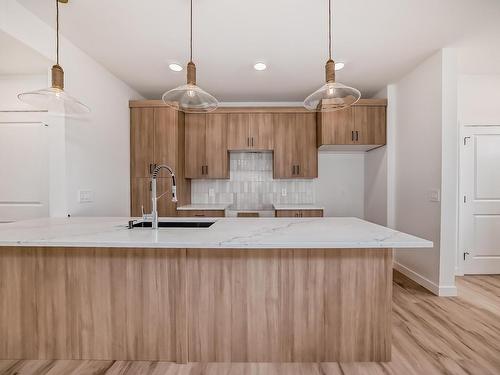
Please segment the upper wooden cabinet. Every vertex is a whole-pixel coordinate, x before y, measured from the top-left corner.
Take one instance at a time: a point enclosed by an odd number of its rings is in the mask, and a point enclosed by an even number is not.
[[[146,213],[150,211],[151,196],[150,189],[150,175],[155,166],[165,164],[172,168],[177,178],[177,191],[180,205],[190,203],[190,183],[184,177],[184,114],[159,102],[139,101],[132,101],[130,105],[131,121],[130,127],[131,189],[131,216],[140,216],[142,205]],[[176,210],[176,204],[169,199],[170,194],[166,194],[158,203],[159,216],[175,216]],[[158,185],[158,193],[171,190],[171,180],[166,172],[162,171],[159,176]]]
[[[281,113],[274,115],[274,170],[273,175],[276,179],[299,178],[317,178],[318,172],[316,138],[316,123],[314,114],[304,113]]]
[[[228,158],[227,149],[227,136],[228,114],[223,114],[214,113],[212,114],[185,114],[186,127],[185,142],[185,164],[186,178],[197,179],[225,179],[229,178]]]
[[[317,145],[322,150],[369,150],[386,144],[386,106],[378,100],[372,105],[356,105],[343,110],[331,112],[320,112],[317,116]]]
[[[233,113],[228,115],[228,150],[271,150],[274,148],[273,135],[273,115],[270,113]]]

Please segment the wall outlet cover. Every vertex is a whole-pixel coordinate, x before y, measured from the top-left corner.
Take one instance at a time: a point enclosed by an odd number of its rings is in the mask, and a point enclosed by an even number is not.
[[[441,200],[440,194],[440,190],[438,189],[432,189],[434,190],[429,190],[428,194],[428,198],[430,202],[440,202]]]
[[[281,195],[282,197],[286,197],[287,195],[287,190],[286,188],[282,188],[281,191]]]
[[[78,193],[78,202],[81,203],[89,203],[93,202],[93,191],[89,190],[79,190]]]

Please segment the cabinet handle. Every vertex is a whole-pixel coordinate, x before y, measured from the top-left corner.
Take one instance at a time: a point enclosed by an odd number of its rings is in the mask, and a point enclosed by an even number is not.
[[[300,165],[297,165],[297,175],[301,174],[300,173]]]
[[[247,147],[251,146],[250,145],[250,139],[251,138],[247,137]]]
[[[251,141],[251,146],[254,147],[254,139],[252,136]]]
[[[351,141],[355,142],[354,141],[354,131],[351,131]]]
[[[292,168],[292,175],[295,175],[295,165],[293,165]]]
[[[356,141],[359,141],[359,133],[360,132],[356,131]]]
[[[209,165],[205,166],[205,169],[206,173],[204,174],[208,175],[209,171],[208,173],[208,166]]]

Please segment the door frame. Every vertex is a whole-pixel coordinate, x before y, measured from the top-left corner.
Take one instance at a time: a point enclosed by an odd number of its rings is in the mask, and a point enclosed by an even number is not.
[[[458,217],[459,221],[458,226],[458,244],[457,249],[456,276],[463,276],[465,273],[465,267],[464,254],[466,250],[464,235],[465,228],[463,227],[466,220],[464,216],[466,212],[464,209],[464,199],[465,193],[464,191],[466,184],[464,180],[465,176],[461,167],[464,165],[465,151],[465,143],[469,133],[474,129],[478,129],[483,130],[492,129],[500,134],[500,124],[494,125],[484,125],[460,124],[459,157],[458,170],[459,176],[459,190],[458,213]]]

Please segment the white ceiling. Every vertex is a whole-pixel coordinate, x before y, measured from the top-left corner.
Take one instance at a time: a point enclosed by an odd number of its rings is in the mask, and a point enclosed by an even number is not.
[[[222,101],[300,101],[324,82],[324,67],[327,57],[327,0],[194,0],[194,60],[198,68],[198,84]],[[346,68],[337,74],[337,81],[359,88],[364,97],[369,97],[388,84],[396,80],[436,50],[452,44],[486,25],[498,20],[500,0],[334,0],[334,59],[346,62]],[[158,98],[165,91],[185,81],[185,72],[176,73],[168,70],[168,63],[175,62],[184,65],[188,58],[189,0],[72,0],[61,9],[62,33],[78,46],[147,98]],[[17,0],[49,24],[54,21],[54,0]],[[264,61],[268,66],[268,71],[256,72],[252,67],[256,61]]]
[[[35,51],[4,32],[0,31],[0,49],[2,56],[0,59],[0,75],[15,75],[38,74],[47,74],[51,63],[50,61]]]

